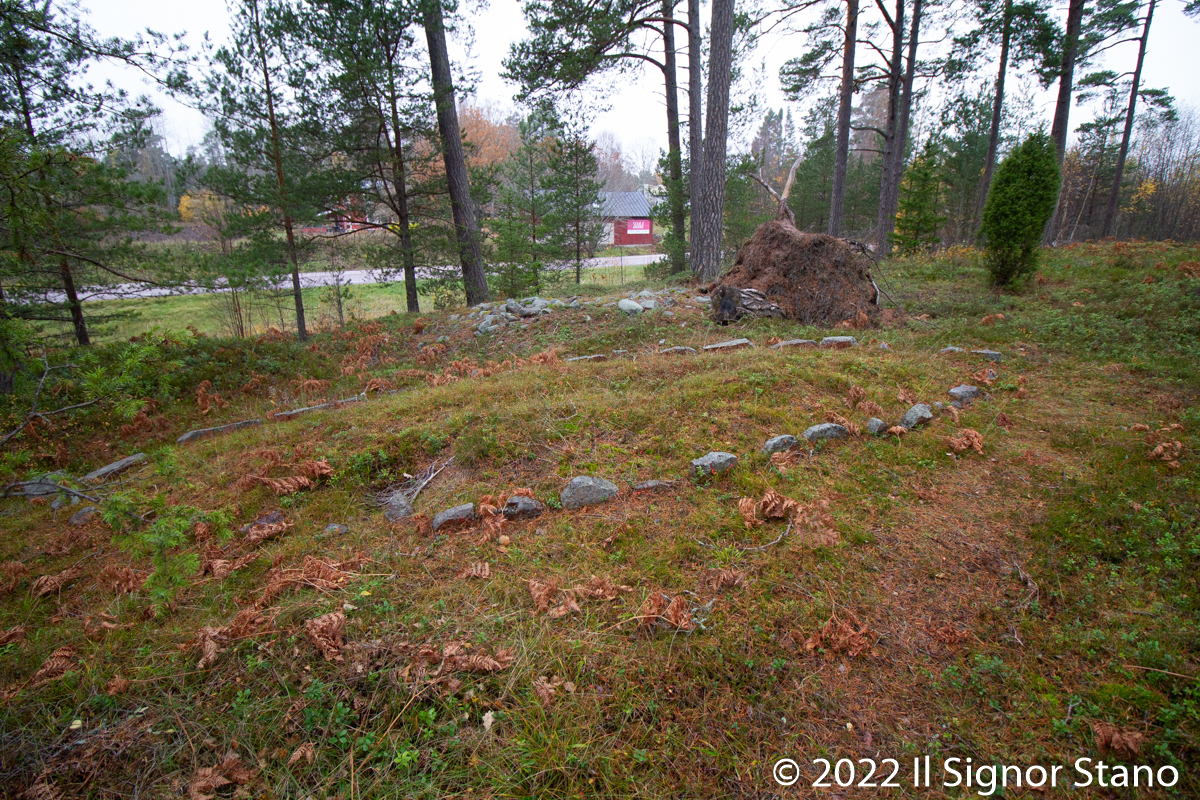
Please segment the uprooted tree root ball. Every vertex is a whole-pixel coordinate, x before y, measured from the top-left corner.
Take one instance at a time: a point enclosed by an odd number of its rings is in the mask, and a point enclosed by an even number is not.
[[[831,327],[846,323],[855,328],[867,327],[878,314],[878,290],[871,277],[872,260],[863,247],[829,235],[800,232],[785,219],[763,223],[741,249],[734,265],[710,290],[714,319],[723,324],[749,316],[781,317],[807,324]]]

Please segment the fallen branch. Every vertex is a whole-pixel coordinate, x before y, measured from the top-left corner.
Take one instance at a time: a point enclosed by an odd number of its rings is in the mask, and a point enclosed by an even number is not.
[[[11,491],[16,488],[23,488],[29,486],[44,486],[42,487],[54,486],[56,491],[63,491],[69,494],[97,503],[103,502],[98,498],[91,496],[57,483],[41,481],[26,481],[9,484],[2,493],[0,493],[0,498],[4,498],[12,496],[19,496]]]

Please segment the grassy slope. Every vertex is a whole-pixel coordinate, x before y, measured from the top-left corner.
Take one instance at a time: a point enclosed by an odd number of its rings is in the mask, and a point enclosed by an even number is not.
[[[451,335],[437,370],[464,356],[480,363],[556,348],[565,356],[627,348],[631,356],[600,363],[536,365],[375,398],[372,402],[184,446],[170,444],[181,430],[210,422],[185,401],[165,406],[169,430],[126,438],[98,428],[83,433],[68,466],[76,470],[143,448],[152,461],[120,489],[141,510],[156,496],[170,505],[226,512],[234,527],[281,508],[295,527],[255,551],[262,556],[224,580],[190,579],[166,612],[151,618],[149,591],[117,595],[96,578],[104,565],[129,563],[136,539],[95,523],[80,533],[47,507],[11,503],[0,520],[0,560],[22,559],[37,578],[78,563],[84,575],[55,596],[32,600],[27,580],[0,601],[0,630],[26,624],[29,639],[0,648],[0,686],[19,686],[56,647],[75,645],[81,666],[63,679],[15,694],[0,711],[0,782],[17,788],[47,769],[66,792],[92,796],[171,795],[231,751],[261,771],[251,785],[271,796],[712,797],[776,792],[769,772],[776,758],[957,756],[1004,764],[1063,763],[1098,754],[1089,720],[1106,720],[1147,736],[1140,762],[1181,767],[1180,796],[1196,795],[1200,681],[1167,675],[1200,673],[1196,441],[1200,286],[1173,268],[1196,250],[1100,245],[1052,254],[1042,282],[1017,295],[988,294],[970,254],[889,265],[888,284],[931,323],[859,335],[871,345],[844,351],[769,351],[767,341],[822,333],[771,320],[714,329],[697,308],[627,319],[610,308],[561,313],[484,342],[435,313],[419,336],[396,316],[377,376],[416,366],[417,346]],[[456,461],[422,491],[416,507],[426,513],[526,486],[551,505],[569,476],[591,473],[627,484],[650,478],[683,478],[674,488],[507,526],[508,544],[480,543],[479,530],[422,536],[412,524],[387,525],[369,495],[454,454]],[[768,435],[800,432],[832,410],[866,424],[842,399],[856,385],[897,420],[901,388],[930,403],[989,363],[971,355],[934,356],[946,344],[1003,350],[991,398],[906,436],[831,443],[781,473],[758,450]],[[196,631],[224,624],[260,593],[272,565],[299,566],[307,554],[342,560],[360,551],[371,558],[340,590],[295,588],[272,603],[273,624],[264,633],[225,643],[215,666],[197,670]],[[782,524],[745,528],[736,501],[771,488],[799,501],[827,500],[842,543],[812,548],[798,529],[774,546]],[[283,497],[233,486],[268,451],[328,460],[336,472],[317,489]],[[420,650],[459,641],[517,656],[508,669],[431,684],[419,678]],[[558,620],[535,614],[528,579],[579,583],[603,575],[634,590]],[[638,633],[633,616],[653,590],[713,606],[703,631]],[[303,621],[341,608],[348,602],[345,663],[326,663],[304,634]],[[860,655],[802,646],[834,614],[866,624],[869,649]],[[240,399],[212,415],[221,422],[301,404],[282,365],[270,396]],[[1131,424],[1183,424],[1181,468],[1146,460],[1147,434],[1126,430]],[[307,375],[330,376],[357,337],[323,337],[298,367]],[[691,357],[656,356],[657,341],[694,346],[745,334],[756,350]],[[740,454],[738,468],[711,481],[686,480],[688,461],[712,449]],[[966,426],[983,433],[985,453],[950,456],[945,438]],[[745,586],[712,591],[705,580],[716,567],[746,572]],[[532,690],[535,679],[569,680],[547,703]],[[288,756],[304,741],[316,743],[316,762],[288,765]],[[104,612],[132,627],[85,636]],[[465,565],[488,561],[489,579],[456,578]],[[228,397],[242,379],[231,356],[227,383],[214,382]],[[104,688],[115,674],[136,682],[114,698]],[[344,537],[323,533],[331,521],[350,526]],[[351,376],[329,394],[358,385]]]

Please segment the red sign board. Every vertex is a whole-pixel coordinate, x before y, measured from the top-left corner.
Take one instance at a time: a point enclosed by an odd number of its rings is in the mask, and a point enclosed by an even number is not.
[[[647,234],[651,233],[651,221],[647,219],[631,219],[627,221],[626,232],[629,234]]]

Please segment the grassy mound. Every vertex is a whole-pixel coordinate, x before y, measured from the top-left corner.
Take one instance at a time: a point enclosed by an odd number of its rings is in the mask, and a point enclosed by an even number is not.
[[[669,309],[629,317],[603,302],[553,313],[486,338],[446,313],[389,316],[298,344],[173,336],[138,364],[171,364],[153,407],[128,424],[102,406],[60,416],[13,439],[3,453],[6,482],[58,468],[76,475],[139,450],[149,459],[100,486],[69,485],[100,500],[100,514],[72,526],[73,506],[8,498],[0,515],[0,781],[6,788],[99,797],[259,794],[324,797],[705,797],[780,793],[771,769],[785,755],[801,763],[801,787],[821,775],[812,758],[897,758],[904,795],[918,795],[905,771],[913,756],[973,758],[975,764],[1070,765],[1079,757],[1180,769],[1179,786],[1138,796],[1195,795],[1200,713],[1200,541],[1197,458],[1200,278],[1190,273],[1195,247],[1103,244],[1048,254],[1041,276],[1018,295],[991,294],[975,252],[885,264],[880,282],[915,320],[844,350],[769,350],[768,343],[828,332],[778,319],[736,326],[757,348],[695,355],[657,351],[730,339],[686,293]],[[949,387],[976,384],[986,396],[899,436],[864,433],[871,415],[894,425],[913,402],[949,402]],[[606,477],[622,491],[606,504],[564,511],[557,494],[576,475]],[[852,436],[767,456],[765,439],[828,421],[845,423]],[[176,446],[184,430],[253,417],[264,425]],[[399,489],[415,494],[416,517],[389,524],[377,502]],[[717,476],[695,476],[690,461],[712,450],[738,454],[739,465]],[[547,506],[541,517],[504,521],[503,501],[523,493]],[[467,525],[430,530],[435,513],[469,501],[479,516]],[[367,399],[276,421],[270,414],[365,392]],[[640,492],[630,486],[653,478],[671,483]],[[607,361],[566,362],[569,357],[604,353]],[[97,363],[120,363],[116,344]],[[1000,350],[1000,363],[970,352]]]

